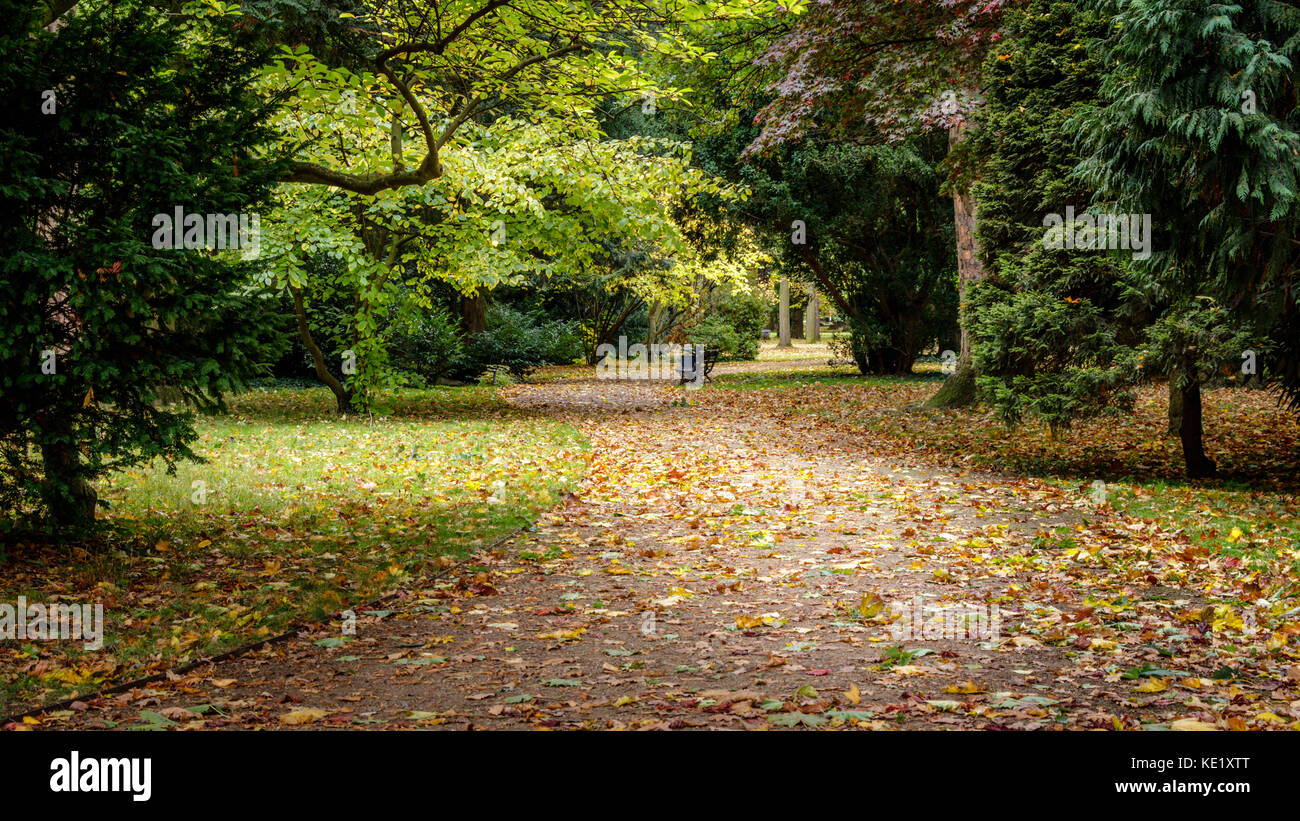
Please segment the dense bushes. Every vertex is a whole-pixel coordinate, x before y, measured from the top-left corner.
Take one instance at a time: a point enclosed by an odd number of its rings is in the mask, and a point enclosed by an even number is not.
[[[757,340],[743,338],[719,313],[708,316],[688,334],[690,344],[703,344],[707,351],[717,351],[720,360],[730,360],[753,359],[757,357]]]
[[[525,378],[536,368],[545,365],[571,363],[583,354],[575,322],[546,319],[541,313],[518,310],[502,304],[493,304],[486,311],[486,329],[464,341],[459,325],[447,310],[436,307],[390,337],[389,352],[393,364],[427,384],[435,384],[442,376],[468,381],[477,379],[493,368],[502,367],[518,378]]]
[[[437,380],[449,373],[461,363],[464,351],[460,330],[448,311],[438,306],[412,322],[410,326],[395,333],[391,339],[389,352],[392,364],[410,373],[416,375],[427,384],[436,384]]]
[[[758,341],[771,308],[767,300],[751,292],[736,290],[723,295],[704,319],[687,334],[690,344],[704,344],[708,350],[716,350],[721,360],[755,360],[758,354]]]
[[[571,363],[583,355],[576,322],[546,319],[539,314],[522,312],[504,305],[494,304],[487,310],[487,330],[470,338],[453,372],[460,379],[476,379],[493,367],[504,367],[516,378],[525,378],[536,368],[545,365]]]
[[[726,322],[737,334],[745,345],[745,351],[753,351],[739,358],[752,359],[757,356],[757,344],[772,308],[770,301],[755,293],[744,291],[732,291],[717,306],[716,315]]]

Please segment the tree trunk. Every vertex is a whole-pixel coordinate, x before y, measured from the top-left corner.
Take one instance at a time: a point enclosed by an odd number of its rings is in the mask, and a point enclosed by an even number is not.
[[[647,331],[645,343],[648,351],[657,343],[661,332],[661,321],[663,317],[664,310],[664,306],[661,301],[656,300],[649,305],[647,315]]]
[[[340,415],[353,412],[351,394],[335,376],[328,370],[323,353],[315,341],[310,331],[300,288],[291,288],[300,334],[304,344],[312,358],[316,375],[331,391],[335,395],[337,411]]]
[[[40,446],[45,480],[43,496],[49,515],[56,526],[84,526],[94,522],[97,500],[97,492],[81,474],[81,462],[70,426],[62,425],[49,432],[52,436]]]
[[[1187,478],[1200,478],[1214,476],[1217,472],[1217,466],[1205,453],[1203,445],[1203,425],[1200,383],[1196,369],[1195,359],[1196,348],[1188,348],[1183,363],[1183,383],[1180,388],[1182,413],[1180,419],[1179,432],[1184,456]]]
[[[781,276],[779,287],[779,314],[778,318],[779,336],[778,347],[787,348],[792,346],[791,340],[790,317],[790,302],[789,281],[787,277]]]
[[[954,190],[954,214],[959,282],[959,304],[964,308],[969,287],[983,278],[985,274],[981,260],[975,231],[977,205],[969,190]],[[975,402],[976,390],[975,374],[971,358],[970,341],[966,321],[963,316],[960,320],[960,349],[955,372],[945,382],[939,391],[926,403],[927,407],[946,408],[965,406]],[[949,131],[950,154],[962,138],[967,126],[962,123]]]
[[[810,343],[816,343],[820,340],[819,327],[820,307],[816,285],[811,283],[808,286],[808,306],[805,311],[804,317],[805,323],[805,340]]]
[[[486,330],[486,301],[481,293],[477,293],[473,296],[462,296],[460,320],[462,335],[466,340],[473,336]]]
[[[629,297],[629,300],[620,314],[615,318],[602,330],[597,321],[597,330],[591,347],[586,351],[587,363],[594,366],[599,361],[596,352],[601,344],[615,344],[617,337],[615,336],[629,318],[643,303],[642,299]]]
[[[1174,372],[1169,379],[1168,424],[1167,433],[1172,436],[1180,435],[1182,421],[1184,396],[1178,385],[1179,372]]]

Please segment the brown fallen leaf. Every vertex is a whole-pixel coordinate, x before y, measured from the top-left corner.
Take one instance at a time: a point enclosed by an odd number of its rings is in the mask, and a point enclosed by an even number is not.
[[[711,699],[719,703],[747,701],[752,702],[764,700],[764,696],[756,692],[748,691],[706,690],[697,694],[700,699]]]

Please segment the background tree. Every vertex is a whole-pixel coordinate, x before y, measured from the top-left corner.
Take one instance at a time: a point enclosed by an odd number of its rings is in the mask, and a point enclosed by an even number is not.
[[[327,301],[342,293],[355,309],[330,345],[332,351],[350,350],[357,366],[346,380],[334,374],[322,346],[305,336],[319,378],[334,390],[340,412],[365,406],[376,390],[393,385],[381,325],[387,311],[433,307],[428,295],[430,283],[450,283],[460,294],[477,294],[502,285],[543,284],[553,277],[588,279],[610,294],[623,290],[642,302],[652,294],[671,300],[703,270],[707,277],[732,275],[716,265],[702,269],[669,212],[675,198],[703,191],[726,198],[735,195],[690,166],[685,145],[639,138],[587,142],[584,121],[545,119],[536,124],[501,119],[490,128],[466,127],[475,138],[445,152],[446,175],[422,186],[383,191],[367,197],[325,188],[286,186],[267,232],[268,275],[293,295],[300,326],[309,328],[307,298]],[[393,141],[377,149],[388,150],[403,143]],[[599,329],[608,335],[622,322]]]
[[[863,374],[906,374],[923,349],[948,336],[957,323],[956,275],[949,202],[939,194],[941,179],[936,167],[944,148],[922,138],[894,145],[857,146],[824,144],[811,138],[776,161],[754,164],[741,175],[755,193],[742,207],[747,215],[758,216],[779,239],[778,250],[787,270],[797,273],[830,299],[849,324],[851,354]],[[791,229],[797,219],[807,234],[797,243]]]
[[[757,129],[744,127],[697,139],[697,160],[711,173],[733,175],[751,194],[720,209],[719,214],[762,233],[782,273],[813,285],[849,323],[852,355],[862,373],[893,374],[909,373],[917,354],[940,338],[946,342],[956,325],[956,272],[952,238],[951,201],[941,195],[942,174],[938,166],[948,149],[939,137],[918,137],[896,144],[839,144],[822,134],[808,136],[800,144],[782,147],[742,165],[738,159]],[[707,211],[715,204],[700,203]]]
[[[981,65],[986,52],[999,40],[1002,15],[1016,0],[955,0],[938,4],[927,0],[830,0],[815,4],[756,60],[756,64],[777,74],[767,89],[775,96],[754,119],[763,127],[748,152],[756,155],[823,129],[841,139],[891,140],[935,130],[947,131],[951,147],[959,145],[967,133],[969,113],[977,107],[982,93]],[[963,303],[968,286],[984,276],[975,237],[976,205],[959,164],[949,166],[960,291]],[[974,401],[975,389],[968,332],[963,321],[958,369],[929,404],[954,407]]]
[[[294,95],[280,126],[298,156],[287,182],[319,184],[321,190],[286,194],[282,236],[273,242],[277,281],[292,292],[301,314],[310,310],[311,290],[328,295],[328,286],[306,289],[304,258],[318,252],[344,259],[342,288],[355,295],[358,308],[347,349],[356,356],[356,373],[348,381],[336,378],[320,350],[316,373],[335,392],[340,411],[362,404],[388,378],[375,318],[398,290],[397,279],[410,275],[456,282],[462,294],[462,325],[469,334],[483,329],[484,289],[557,270],[561,256],[569,267],[582,268],[598,256],[603,242],[666,244],[660,252],[670,256],[684,252],[663,214],[679,191],[704,182],[682,159],[684,147],[637,137],[607,140],[593,113],[598,102],[631,92],[648,99],[671,100],[681,93],[640,68],[665,54],[687,61],[701,56],[677,23],[711,10],[723,16],[762,13],[748,4],[686,4],[669,8],[633,3],[564,3],[530,0],[475,3],[434,1],[422,10],[380,3],[358,19],[377,32],[369,71],[327,64],[305,46],[284,46],[280,60],[267,72],[266,93]]]

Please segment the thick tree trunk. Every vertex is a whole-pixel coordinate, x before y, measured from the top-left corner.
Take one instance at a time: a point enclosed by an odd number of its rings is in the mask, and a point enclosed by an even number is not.
[[[463,337],[467,340],[471,337],[486,330],[486,300],[480,292],[472,296],[462,296],[460,322]]]
[[[1167,433],[1172,436],[1180,435],[1183,413],[1183,404],[1184,396],[1178,385],[1179,374],[1176,372],[1170,375],[1169,384],[1168,419]]]
[[[778,346],[784,348],[792,347],[790,323],[790,301],[789,282],[788,278],[783,276],[780,280],[779,287],[779,314],[778,319],[779,337]]]
[[[659,341],[661,333],[661,328],[662,320],[665,308],[662,302],[656,300],[649,305],[647,315],[647,332],[645,342],[648,350]]]
[[[331,391],[336,399],[337,413],[342,414],[352,413],[353,409],[351,394],[335,376],[328,370],[323,353],[314,340],[309,328],[301,291],[296,288],[291,288],[300,335],[312,358],[316,375]]]
[[[805,311],[804,317],[805,323],[805,340],[810,343],[817,343],[820,339],[820,330],[819,326],[820,310],[818,292],[815,284],[809,283],[808,288],[808,306]]]
[[[70,438],[61,436],[53,441],[44,443],[41,447],[45,484],[44,503],[55,526],[86,526],[94,521],[97,502],[97,494],[93,487],[82,477],[80,456]]]
[[[984,278],[985,274],[981,260],[975,231],[977,205],[969,190],[956,190],[954,194],[954,211],[959,281],[959,303],[964,307],[969,286]],[[926,403],[928,407],[947,408],[964,406],[973,403],[976,397],[975,373],[971,359],[971,345],[966,322],[963,316],[960,327],[960,348],[956,370],[945,382],[937,394]],[[966,126],[961,124],[949,131],[950,152],[962,139]]]
[[[1179,427],[1179,434],[1184,456],[1186,473],[1189,478],[1200,478],[1212,476],[1217,473],[1217,466],[1205,453],[1203,443],[1203,422],[1200,383],[1196,369],[1195,358],[1196,352],[1195,348],[1190,348],[1186,351],[1183,367],[1183,383],[1180,389],[1182,410]]]

